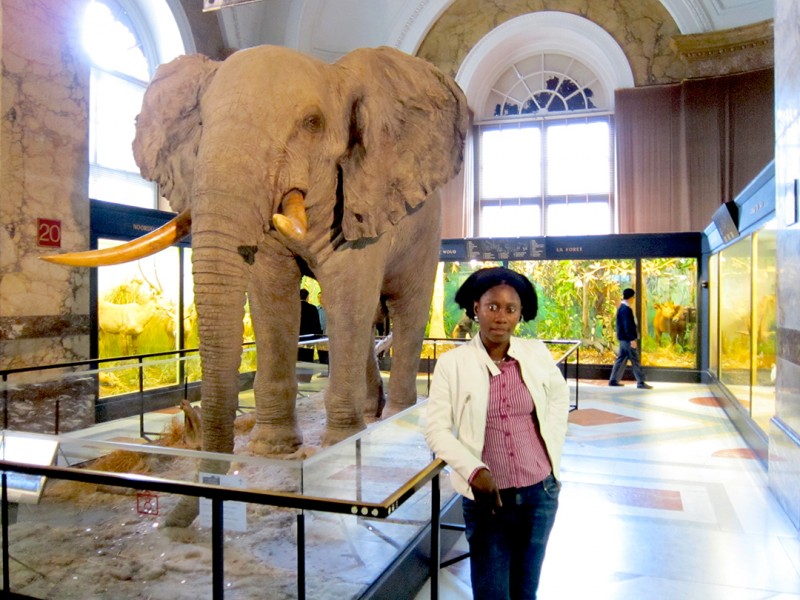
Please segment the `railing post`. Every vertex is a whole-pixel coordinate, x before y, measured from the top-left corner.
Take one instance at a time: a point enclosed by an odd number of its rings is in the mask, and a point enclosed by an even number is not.
[[[579,377],[581,370],[581,347],[579,343],[578,346],[575,350],[575,410],[578,410],[578,390],[581,386],[580,385],[580,377]]]
[[[145,409],[144,388],[143,361],[142,357],[138,357],[138,377],[140,401],[140,437],[145,439],[144,419]]]
[[[223,501],[218,498],[213,498],[211,502],[212,506],[212,598],[215,600],[222,600],[224,596],[224,562],[223,545],[224,541],[223,528]]]
[[[438,600],[439,596],[439,579],[440,557],[440,506],[441,502],[440,481],[438,472],[431,481],[431,511],[431,523],[430,564],[431,600]]]
[[[2,522],[2,557],[3,579],[3,590],[4,594],[10,594],[9,551],[8,526],[9,524],[7,484],[7,473],[3,470],[2,475],[1,509],[0,507]]]
[[[297,516],[297,556],[298,600],[305,600],[306,596],[306,586],[305,575],[306,571],[305,556],[305,539],[304,514],[302,510]]]
[[[6,430],[8,429],[8,402],[9,398],[8,389],[8,374],[3,372],[3,384],[4,382],[3,391],[3,429]]]

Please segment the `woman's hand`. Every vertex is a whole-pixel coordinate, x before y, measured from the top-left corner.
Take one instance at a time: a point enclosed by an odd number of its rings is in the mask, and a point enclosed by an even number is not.
[[[472,480],[471,486],[476,502],[479,506],[489,508],[493,514],[498,509],[502,507],[502,503],[498,487],[489,470],[483,467],[475,476]]]

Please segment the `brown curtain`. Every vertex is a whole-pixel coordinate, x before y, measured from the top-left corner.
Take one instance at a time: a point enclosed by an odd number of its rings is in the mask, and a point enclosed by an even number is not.
[[[712,78],[688,80],[678,84],[617,90],[616,107],[618,170],[618,208],[621,233],[640,233],[701,231],[708,225],[715,210],[724,202],[732,199],[774,158],[773,70],[768,69],[748,73]]]

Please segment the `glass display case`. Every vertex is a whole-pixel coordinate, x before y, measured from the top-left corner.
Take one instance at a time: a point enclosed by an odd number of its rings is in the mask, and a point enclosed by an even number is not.
[[[418,556],[431,552],[420,535],[432,521],[432,515],[452,503],[455,494],[446,475],[432,482],[444,465],[433,459],[423,437],[425,404],[420,404],[332,447],[280,460],[247,455],[212,454],[179,448],[112,441],[113,430],[87,430],[74,435],[15,434],[31,447],[50,451],[45,461],[36,461],[35,453],[0,452],[0,461],[48,465],[56,457],[40,493],[8,509],[6,552],[5,594],[13,593],[32,598],[231,598],[358,598],[411,548]],[[210,487],[199,500],[199,516],[187,527],[168,527],[164,519],[197,482]],[[9,492],[22,488],[19,472],[8,467]],[[210,461],[219,466],[220,475],[203,474]],[[214,500],[219,500],[221,522],[214,522]],[[428,574],[404,571],[408,582]],[[378,587],[377,597],[388,597],[389,590]],[[161,425],[168,425],[170,416],[161,414]],[[0,438],[0,451],[11,447]]]
[[[768,434],[776,407],[776,379],[777,375],[776,346],[777,324],[776,296],[777,286],[775,196],[774,164],[770,162],[734,200],[721,206],[704,232],[708,266],[708,370],[712,384],[720,390],[717,395],[734,423],[758,456],[766,458],[768,451]]]
[[[179,337],[180,299],[181,274],[180,269],[180,248],[172,247],[150,257],[133,262],[97,268],[97,357],[102,358],[120,357],[169,351],[184,347]],[[118,361],[118,370],[106,372],[100,381],[101,397],[130,392],[139,388],[137,368],[122,368],[131,361]],[[169,363],[166,367],[158,360],[145,369],[145,389],[180,383],[179,374],[174,368],[175,363]],[[110,248],[123,243],[101,238],[98,242],[98,249]]]
[[[760,429],[766,432],[775,409],[776,352],[776,260],[774,223],[770,222],[763,228],[738,240],[711,258],[712,273],[718,268],[719,276],[711,279],[714,302],[719,305],[712,304],[713,315],[718,315],[718,323],[712,320],[711,335],[712,340],[710,364],[722,382]]]
[[[547,340],[564,339],[581,340],[580,360],[582,368],[596,365],[607,367],[614,363],[617,347],[615,315],[625,287],[637,289],[636,312],[643,344],[642,361],[646,366],[696,371],[698,362],[698,316],[697,312],[699,236],[687,237],[682,234],[658,236],[593,236],[577,238],[533,238],[444,240],[427,334],[431,337],[463,338],[474,334],[476,327],[465,319],[465,313],[455,304],[454,297],[459,286],[474,271],[487,266],[504,265],[525,275],[533,282],[539,297],[538,317],[531,323],[520,323],[516,335]]]

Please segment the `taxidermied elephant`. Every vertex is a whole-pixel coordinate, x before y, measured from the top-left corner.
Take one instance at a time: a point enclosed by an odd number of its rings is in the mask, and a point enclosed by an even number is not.
[[[327,420],[323,443],[332,444],[364,428],[364,410],[374,411],[377,399],[373,352],[373,316],[381,298],[389,310],[393,331],[393,358],[388,405],[393,412],[416,402],[416,371],[431,299],[440,240],[440,205],[437,189],[460,171],[468,119],[467,101],[455,82],[425,61],[389,48],[355,50],[331,65],[282,47],[261,46],[236,52],[221,63],[197,55],[181,57],[159,68],[145,95],[133,151],[144,177],[156,181],[176,211],[190,212],[193,270],[203,375],[202,388],[203,449],[232,453],[245,293],[249,296],[258,352],[255,387],[256,423],[250,438],[258,453],[283,453],[296,449],[302,440],[295,416],[296,391],[295,364],[300,315],[298,291],[302,274],[314,275],[324,291],[330,349],[330,378],[325,400]]]

